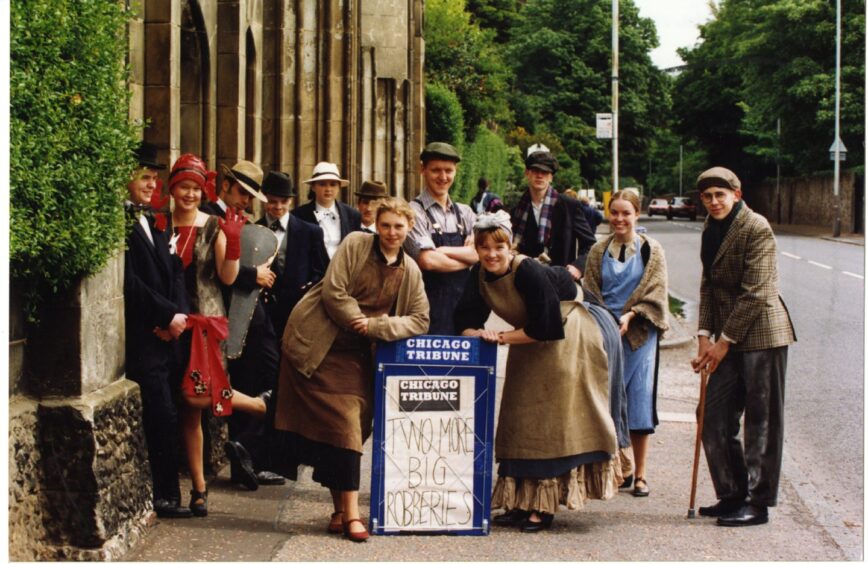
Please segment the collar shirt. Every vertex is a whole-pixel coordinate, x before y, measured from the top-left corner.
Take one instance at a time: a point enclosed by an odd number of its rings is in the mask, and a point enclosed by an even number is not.
[[[362,225],[362,230],[368,232],[372,233],[376,233],[375,224],[373,223],[369,225]]]
[[[417,259],[422,250],[432,250],[436,248],[431,235],[439,231],[443,233],[454,233],[459,231],[458,214],[466,236],[471,235],[471,229],[476,220],[476,215],[468,205],[453,202],[449,196],[445,209],[437,202],[433,198],[426,189],[415,199],[409,202],[415,213],[416,219],[414,226],[407,236],[404,247],[413,259]]]
[[[218,198],[216,203],[224,213],[224,215],[228,208],[228,205],[221,199],[223,198]]]
[[[267,226],[276,234],[278,241],[278,247],[281,248],[286,235],[287,229],[288,229],[289,213],[285,213],[280,219],[275,219],[267,213],[266,216],[266,220]],[[280,227],[275,230],[274,224],[276,221]]]
[[[620,254],[623,248],[625,262],[636,253],[636,246],[635,246],[637,234],[631,241],[625,244],[622,244],[618,242],[613,238],[607,249],[610,256],[616,260],[620,260]]]
[[[147,218],[144,213],[138,212],[137,215],[137,221],[141,226],[149,241],[154,246],[154,241],[150,226],[148,222]],[[130,200],[126,200],[124,205],[132,206],[134,205]]]
[[[321,228],[323,229],[325,245],[330,259],[333,257],[341,240],[341,234],[340,217],[338,213],[337,206],[334,205],[329,208],[323,207],[316,202],[314,214]]]
[[[532,202],[532,210],[538,227],[540,223],[542,204],[543,206],[542,200],[540,203],[536,203]]]

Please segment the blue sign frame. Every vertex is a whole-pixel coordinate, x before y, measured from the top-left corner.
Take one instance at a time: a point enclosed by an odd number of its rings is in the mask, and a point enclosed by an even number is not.
[[[374,415],[370,529],[373,534],[385,535],[407,533],[424,534],[487,535],[490,530],[490,506],[493,478],[493,449],[497,346],[483,341],[477,337],[464,337],[424,335],[399,341],[378,344],[375,366],[375,411]],[[386,420],[387,383],[390,378],[399,377],[405,379],[450,376],[474,377],[473,415],[474,419],[473,482],[473,520],[468,526],[418,530],[386,530],[384,526],[386,514],[385,491],[387,453]]]

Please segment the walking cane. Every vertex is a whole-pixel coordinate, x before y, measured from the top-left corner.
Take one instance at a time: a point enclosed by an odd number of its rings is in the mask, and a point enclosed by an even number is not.
[[[687,518],[696,518],[695,507],[696,491],[701,447],[706,395],[706,387],[708,379],[708,371],[704,366],[701,370],[699,405],[697,411],[697,427],[692,475],[690,502]]]

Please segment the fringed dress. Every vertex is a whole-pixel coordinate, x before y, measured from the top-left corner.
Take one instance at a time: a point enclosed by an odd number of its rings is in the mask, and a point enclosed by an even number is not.
[[[608,365],[600,331],[594,319],[581,302],[582,293],[566,269],[545,266],[518,254],[505,275],[494,276],[475,265],[456,313],[457,329],[482,328],[491,311],[539,342],[510,345],[495,442],[495,454],[499,467],[491,507],[553,513],[562,505],[571,510],[580,509],[586,499],[609,499],[617,491],[616,458],[618,448],[614,423],[610,414]]]

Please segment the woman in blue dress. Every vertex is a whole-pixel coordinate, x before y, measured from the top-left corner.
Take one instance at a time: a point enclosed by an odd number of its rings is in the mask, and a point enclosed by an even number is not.
[[[593,247],[588,256],[583,284],[586,291],[604,304],[619,320],[624,352],[624,384],[626,388],[630,437],[635,458],[633,496],[643,497],[649,494],[645,468],[649,439],[657,423],[656,406],[657,373],[660,335],[668,329],[667,318],[668,304],[667,271],[663,249],[657,241],[635,231],[640,209],[639,197],[633,191],[619,191],[613,195],[609,205],[610,236]]]

